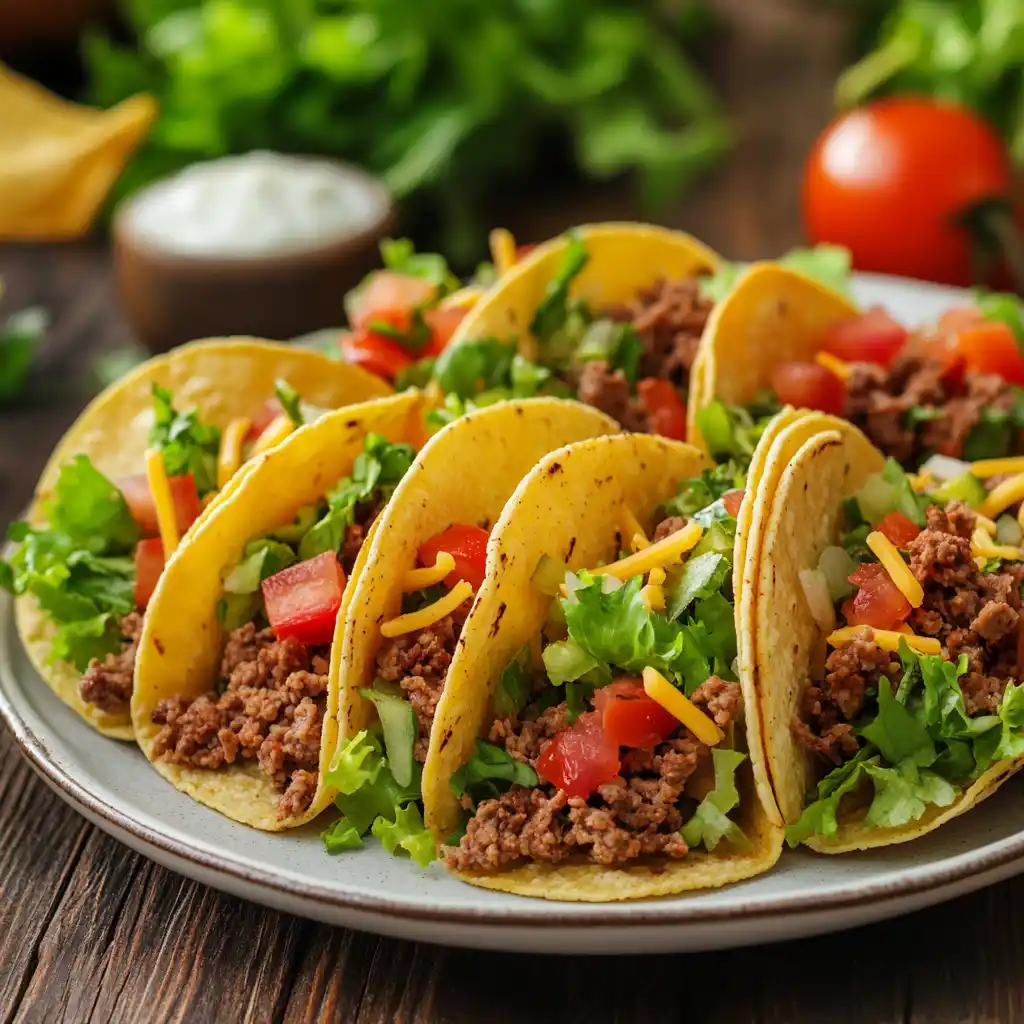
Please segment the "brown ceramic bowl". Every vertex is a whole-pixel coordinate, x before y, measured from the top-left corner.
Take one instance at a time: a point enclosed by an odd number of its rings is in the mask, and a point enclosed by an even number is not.
[[[125,313],[141,342],[155,353],[195,339],[231,335],[249,335],[282,341],[321,328],[336,326],[344,321],[343,299],[346,292],[379,263],[378,244],[394,222],[394,210],[389,194],[377,180],[355,167],[331,161],[348,176],[350,183],[362,190],[372,213],[363,229],[286,252],[248,257],[185,254],[161,248],[132,229],[132,210],[143,197],[145,190],[120,205],[113,223],[115,274]]]

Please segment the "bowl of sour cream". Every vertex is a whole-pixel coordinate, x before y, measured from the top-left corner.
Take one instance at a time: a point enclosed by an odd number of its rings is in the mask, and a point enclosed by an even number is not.
[[[343,297],[377,261],[377,245],[393,223],[393,205],[385,187],[361,169],[326,159],[258,151],[196,164],[133,195],[118,208],[114,220],[114,252],[117,283],[126,314],[141,341],[154,352],[197,338],[241,334],[283,339],[343,322]]]

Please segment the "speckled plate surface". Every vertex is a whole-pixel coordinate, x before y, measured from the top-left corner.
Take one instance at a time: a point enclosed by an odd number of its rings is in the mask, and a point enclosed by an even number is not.
[[[323,851],[316,826],[278,835],[254,832],[188,800],[153,771],[135,747],[106,740],[87,728],[36,676],[15,633],[11,599],[0,593],[0,712],[36,771],[68,803],[108,833],[161,864],[204,883],[275,908],[333,923],[414,940],[499,949],[557,953],[626,953],[708,949],[767,942],[845,928],[908,912],[988,885],[1024,870],[1024,780],[1012,780],[979,808],[920,841],[867,853],[830,858],[786,850],[774,871],[748,882],[701,894],[621,904],[562,904],[531,900],[464,886],[435,865],[425,871],[370,844],[360,851],[329,858]],[[882,303],[908,323],[926,321],[964,298],[954,290],[893,279],[860,276],[856,295],[863,304]]]

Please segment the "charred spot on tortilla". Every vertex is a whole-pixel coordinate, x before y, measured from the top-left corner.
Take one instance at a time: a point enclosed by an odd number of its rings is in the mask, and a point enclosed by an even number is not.
[[[452,738],[453,734],[453,730],[450,728],[446,730],[444,735],[439,744],[439,751],[443,751]]]
[[[505,565],[508,559],[508,556],[506,552],[503,551],[499,553],[499,560],[502,565]]]
[[[570,541],[565,556],[564,561],[567,561],[571,557],[576,545],[577,541],[577,537],[573,536]]]
[[[158,637],[154,636],[154,645],[161,656],[165,655],[165,647],[161,640]]]
[[[559,462],[554,462],[548,467],[547,471],[548,475],[553,475],[562,471],[562,464]]]
[[[503,601],[499,606],[489,631],[489,636],[493,638],[497,635],[501,621],[507,608],[507,604]],[[460,636],[460,644],[462,640]]]
[[[345,426],[349,428],[355,428],[360,426],[360,421],[354,419],[352,420],[346,421]]]

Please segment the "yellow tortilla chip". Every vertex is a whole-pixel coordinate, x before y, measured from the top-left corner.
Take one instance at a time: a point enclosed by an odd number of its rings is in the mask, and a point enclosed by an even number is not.
[[[281,821],[277,814],[278,792],[271,781],[251,762],[210,769],[173,765],[153,759],[154,741],[160,728],[151,716],[160,700],[178,696],[191,700],[214,688],[224,640],[217,619],[217,605],[223,595],[222,577],[240,561],[246,542],[291,520],[301,507],[317,502],[341,478],[350,474],[368,433],[375,432],[394,442],[408,442],[414,435],[422,412],[419,393],[412,391],[334,411],[297,430],[279,446],[256,459],[229,496],[218,503],[215,512],[204,517],[168,563],[150,603],[137,657],[131,716],[140,748],[164,777],[189,796],[239,822],[270,832],[293,827],[315,818],[332,800],[322,780],[337,741],[341,636],[370,553],[376,523],[362,549],[345,591],[332,647],[327,706],[321,736],[321,772],[317,792],[307,813]]]
[[[715,307],[707,323],[694,372],[699,374],[704,385],[699,400],[688,402],[688,440],[705,448],[696,420],[696,413],[716,398],[729,404],[744,404],[754,401],[762,389],[770,387],[772,372],[781,361],[812,361],[830,324],[856,315],[858,310],[848,299],[801,274],[769,262],[753,263],[742,275],[730,295]]]
[[[680,481],[698,474],[708,461],[695,447],[647,435],[625,434],[580,442],[546,456],[520,484],[495,528],[488,554],[488,576],[466,623],[436,714],[423,780],[426,823],[441,842],[459,823],[459,804],[449,788],[450,777],[472,754],[477,737],[485,733],[494,717],[490,702],[504,669],[527,643],[539,636],[552,601],[530,582],[542,556],[563,561],[576,570],[616,559],[621,542],[618,532],[623,505],[647,529],[659,504],[677,492]],[[743,827],[752,844],[748,851],[731,850],[724,842],[713,854],[698,850],[678,861],[657,860],[615,870],[588,863],[557,865],[531,864],[486,875],[458,874],[472,884],[503,891],[558,900],[605,901],[664,895],[718,886],[756,875],[772,867],[781,852],[782,830],[771,821],[754,785],[749,762],[738,775],[743,795]],[[764,756],[753,746],[748,732],[750,763]]]
[[[275,380],[286,379],[307,402],[332,409],[389,394],[391,389],[377,377],[316,352],[269,341],[239,338],[197,341],[147,361],[95,398],[59,442],[41,475],[28,516],[36,526],[45,522],[45,508],[62,466],[76,454],[85,454],[101,472],[112,480],[142,472],[153,414],[152,391],[153,384],[172,390],[176,408],[184,411],[196,406],[203,421],[224,428],[234,417],[250,416],[273,396]],[[50,661],[54,628],[32,595],[23,595],[15,601],[18,629],[34,667],[63,701],[109,738],[132,739],[129,715],[109,715],[82,701],[77,691],[81,673],[70,663]],[[249,466],[245,466],[217,496],[193,529],[236,487]]]
[[[417,550],[422,544],[455,523],[492,528],[522,478],[547,453],[571,441],[619,431],[617,423],[587,405],[551,398],[537,398],[498,403],[461,417],[433,437],[396,489],[386,510],[382,513],[365,572],[361,575],[342,643],[341,674],[342,706],[340,740],[342,744],[371,723],[376,713],[371,703],[360,696],[361,689],[372,685],[375,675],[375,657],[382,643],[380,624],[400,614],[405,574],[417,566]],[[489,546],[487,579],[496,569]]]
[[[86,235],[110,190],[153,123],[158,111],[156,101],[149,95],[139,94],[104,112],[66,101],[15,73],[0,62],[0,153],[0,238],[69,239]]]

